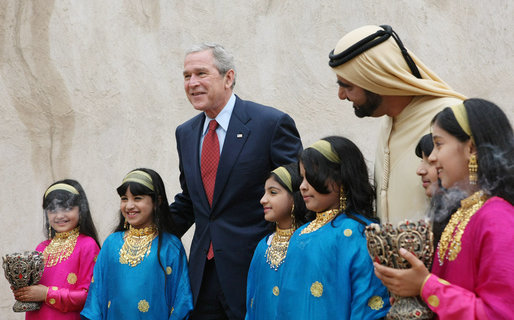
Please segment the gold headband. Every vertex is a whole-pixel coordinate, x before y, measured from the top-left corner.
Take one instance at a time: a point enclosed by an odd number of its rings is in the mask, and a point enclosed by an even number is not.
[[[465,107],[463,103],[456,105],[450,107],[459,125],[465,133],[469,136],[474,145],[475,144],[469,124],[467,113]]]
[[[77,194],[78,196],[79,192],[78,193],[77,189],[70,185],[65,183],[58,183],[53,185],[48,188],[44,195],[44,197],[45,199],[50,192],[57,190],[63,190],[69,192],[73,194]]]
[[[309,147],[307,148],[312,148],[318,151],[319,152],[328,160],[335,163],[341,163],[341,161],[338,155],[332,150],[332,146],[331,145],[328,141],[324,140],[319,140],[313,144]]]
[[[285,184],[291,193],[293,192],[291,176],[287,169],[283,167],[279,167],[272,171],[272,173],[273,173]]]
[[[151,190],[154,191],[153,181],[152,180],[151,176],[147,173],[143,171],[139,170],[135,170],[130,172],[129,172],[125,178],[123,179],[122,184],[126,183],[127,182],[133,182],[138,183],[144,186],[145,186]]]

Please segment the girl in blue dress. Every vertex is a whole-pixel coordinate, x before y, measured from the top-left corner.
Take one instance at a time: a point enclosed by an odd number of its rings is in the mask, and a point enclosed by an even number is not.
[[[275,318],[277,307],[281,275],[283,269],[282,265],[287,255],[289,240],[296,229],[305,223],[307,210],[301,195],[298,189],[301,182],[297,163],[293,163],[279,167],[271,172],[265,183],[264,194],[260,201],[264,209],[264,219],[275,224],[274,232],[262,239],[255,250],[248,274],[247,289],[247,312],[245,320],[267,320]]]
[[[373,209],[374,191],[369,179],[366,163],[358,147],[347,138],[333,136],[322,139],[303,151],[300,156],[300,174],[303,178],[300,188],[307,209],[316,212],[316,219],[299,228],[290,239],[287,257],[282,270],[282,282],[277,291],[279,298],[276,319],[380,319],[386,315],[390,306],[387,290],[374,274],[372,261],[369,255],[364,230],[366,225],[372,222],[376,222]]]
[[[85,319],[98,320],[105,319],[187,319],[192,309],[192,296],[189,281],[186,256],[182,243],[173,233],[173,224],[168,209],[168,203],[162,179],[155,171],[148,169],[137,169],[128,173],[117,190],[121,200],[120,207],[119,223],[114,233],[105,240],[94,269],[93,277],[86,303],[81,315]]]

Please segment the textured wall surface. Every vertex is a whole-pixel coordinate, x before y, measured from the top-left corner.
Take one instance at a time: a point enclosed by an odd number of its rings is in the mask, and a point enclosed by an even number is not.
[[[345,135],[359,144],[371,165],[374,157],[377,119],[358,119],[353,114],[351,103],[338,101],[335,75],[328,66],[328,53],[344,33],[365,24],[391,24],[408,48],[455,89],[471,97],[482,97],[495,101],[513,118],[514,56],[513,46],[514,4],[509,0],[459,0],[455,1],[429,0],[376,1],[370,0],[249,0],[227,1],[202,0],[182,1],[120,0],[105,1],[41,0],[1,0],[0,8],[0,169],[1,255],[15,251],[32,249],[43,240],[41,198],[46,187],[55,180],[70,177],[80,181],[87,193],[102,242],[115,225],[119,200],[115,190],[127,172],[135,167],[150,167],[162,174],[170,200],[178,190],[178,160],[174,137],[175,127],[197,113],[188,102],[183,91],[182,68],[184,51],[193,44],[204,41],[218,41],[235,54],[237,67],[237,83],[235,91],[240,97],[271,105],[287,112],[295,119],[305,145],[329,134]],[[24,315],[11,312],[13,299],[6,280],[0,278],[0,319],[22,319]],[[189,246],[190,232],[183,242]]]

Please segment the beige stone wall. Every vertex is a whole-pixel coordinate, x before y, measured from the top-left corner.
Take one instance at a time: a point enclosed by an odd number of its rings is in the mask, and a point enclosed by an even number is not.
[[[512,105],[514,80],[513,27],[514,6],[511,0],[467,1],[420,0],[404,1],[344,0],[242,0],[236,1],[66,0],[1,0],[0,5],[0,174],[0,210],[2,218],[0,237],[0,254],[34,248],[43,238],[41,200],[45,188],[54,180],[69,177],[79,180],[85,188],[102,242],[114,226],[119,202],[115,189],[127,171],[140,166],[154,168],[163,176],[170,199],[179,190],[176,147],[174,137],[176,126],[196,114],[186,99],[182,86],[183,51],[193,44],[207,40],[222,43],[235,54],[237,66],[237,83],[235,92],[243,98],[274,106],[289,113],[295,119],[305,145],[329,134],[345,135],[358,143],[371,165],[374,153],[377,119],[356,119],[350,103],[338,100],[334,74],[327,65],[328,53],[345,32],[365,24],[391,24],[408,48],[458,91],[470,96],[492,99],[505,109],[512,119],[514,109]],[[22,319],[23,315],[11,312],[13,299],[6,280],[0,278],[0,319]],[[190,233],[184,243],[189,246]]]

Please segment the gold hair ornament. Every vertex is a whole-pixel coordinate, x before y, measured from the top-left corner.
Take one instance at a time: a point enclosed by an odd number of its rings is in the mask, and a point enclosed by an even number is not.
[[[123,180],[122,183],[123,184],[127,182],[134,182],[142,185],[148,188],[153,191],[155,191],[154,189],[153,182],[151,176],[147,173],[143,171],[139,170],[135,170],[130,172],[129,172]]]
[[[463,103],[456,105],[450,107],[459,125],[462,129],[470,138],[473,144],[475,144],[474,138],[473,138],[469,123],[467,112]]]
[[[328,141],[324,140],[319,140],[313,144],[309,147],[307,148],[312,148],[318,151],[319,152],[328,160],[335,163],[341,163],[341,161],[338,155],[332,150],[332,146],[331,145]]]
[[[293,192],[291,175],[290,174],[285,167],[281,166],[272,171],[287,187],[291,193]]]
[[[57,190],[63,190],[77,195],[79,194],[78,190],[74,187],[68,184],[64,183],[58,183],[49,187],[46,191],[44,195],[44,197],[45,199],[50,192]]]

